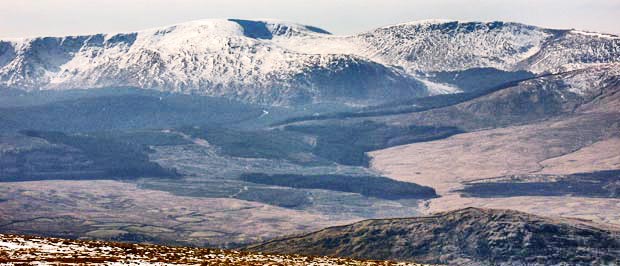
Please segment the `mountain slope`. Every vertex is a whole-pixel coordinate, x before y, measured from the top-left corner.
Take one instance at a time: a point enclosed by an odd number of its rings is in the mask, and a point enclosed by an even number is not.
[[[440,126],[456,126],[468,131],[539,122],[546,119],[555,118],[561,119],[568,116],[589,113],[618,113],[620,102],[620,64],[616,63],[600,64],[581,69],[545,75],[520,81],[507,83],[488,90],[451,95],[442,95],[422,98],[367,108],[356,113],[330,114],[319,116],[295,119],[290,119],[291,123],[312,123],[328,123],[317,121],[333,118],[356,118],[360,120],[372,120],[397,125]]]
[[[297,253],[302,254],[342,256],[373,259],[414,260],[427,263],[443,263],[463,265],[553,265],[564,263],[575,265],[586,265],[612,263],[620,263],[620,229],[607,227],[580,220],[541,217],[515,211],[468,208],[425,217],[369,220],[349,225],[329,228],[305,235],[278,239],[250,247],[247,250],[274,253]]]
[[[272,44],[269,39],[279,36],[288,38],[309,35],[326,35],[325,31],[311,27],[288,23],[238,20],[200,20],[158,29],[154,29],[131,33],[111,35],[104,34],[69,37],[46,37],[7,42],[0,42],[0,84],[10,87],[30,89],[55,89],[129,86],[214,96],[223,96],[256,103],[279,104],[333,101],[370,102],[427,95],[425,86],[412,77],[399,70],[353,55],[320,55],[294,52]]]
[[[529,70],[538,73],[548,71],[554,72],[570,64],[580,64],[618,62],[620,58],[620,37],[601,34],[588,34],[584,32],[568,30],[552,30],[516,23],[492,22],[423,21],[380,28],[360,36],[377,54],[409,69],[425,71],[441,71],[462,70],[475,67],[492,67],[505,70]]]
[[[467,22],[448,20],[424,20],[382,27],[360,34],[349,36],[308,36],[302,39],[284,39],[280,41],[281,45],[291,49],[316,53],[347,53],[367,57],[382,63],[402,67],[410,73],[423,72],[456,71],[487,67],[510,71],[521,70],[528,70],[536,73],[551,72],[585,67],[590,64],[620,62],[620,40],[619,36],[571,30],[562,30],[548,29],[517,23],[496,21],[492,22]]]
[[[332,113],[292,118],[273,125],[275,127],[307,134],[316,140],[316,148],[328,155],[336,157],[346,151],[346,160],[338,160],[344,164],[370,162],[364,153],[380,154],[382,149],[389,148],[381,159],[386,161],[385,166],[395,167],[402,174],[433,187],[437,185],[434,181],[442,180],[436,172],[420,174],[420,169],[443,165],[434,169],[450,174],[455,168],[444,165],[459,163],[474,174],[481,168],[471,169],[472,161],[464,158],[474,158],[469,146],[487,145],[483,152],[493,151],[500,152],[505,144],[512,147],[529,146],[528,153],[515,148],[516,158],[506,157],[501,160],[492,160],[480,155],[480,163],[484,165],[507,161],[509,165],[520,165],[526,157],[536,163],[536,159],[545,159],[616,136],[620,102],[620,69],[617,64],[603,64],[584,69],[571,71],[513,82],[485,91],[426,97],[367,108],[350,112]],[[457,139],[461,136],[480,136],[487,132],[492,143],[499,138],[489,130],[497,129],[515,141],[492,145],[474,140],[475,144],[465,145],[459,155],[438,150],[417,153],[403,154],[398,145],[426,142],[446,138]],[[379,169],[391,178],[400,179],[392,175],[388,169]],[[497,154],[480,152],[492,157]],[[425,163],[410,163],[426,159]],[[468,132],[472,134],[451,136]],[[428,143],[429,148],[438,147]],[[536,156],[530,152],[537,151]],[[435,161],[439,157],[444,159]]]

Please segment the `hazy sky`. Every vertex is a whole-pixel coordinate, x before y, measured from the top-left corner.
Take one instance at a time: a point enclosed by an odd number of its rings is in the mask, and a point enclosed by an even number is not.
[[[58,0],[0,0],[0,37],[52,36],[107,32],[124,32],[206,18],[277,18],[321,27],[336,34],[346,34],[358,32],[384,25],[421,19],[440,18],[470,20],[501,20],[522,22],[541,26],[559,28],[574,28],[620,34],[620,0],[429,0],[319,0],[305,1],[283,0],[224,0],[220,1],[204,0]]]

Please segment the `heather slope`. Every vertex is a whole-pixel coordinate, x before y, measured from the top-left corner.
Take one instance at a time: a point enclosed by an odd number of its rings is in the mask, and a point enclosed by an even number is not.
[[[595,224],[581,220],[548,218],[515,211],[469,208],[441,213],[426,217],[368,220],[349,225],[329,228],[309,234],[273,240],[250,247],[247,250],[275,253],[325,255],[354,257],[359,258],[386,259],[432,263],[467,265],[557,265],[564,263],[575,265],[584,265],[612,263],[620,263],[620,229]]]

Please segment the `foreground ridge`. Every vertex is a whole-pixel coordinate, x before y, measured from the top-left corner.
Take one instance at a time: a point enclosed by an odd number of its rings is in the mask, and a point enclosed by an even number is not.
[[[169,265],[173,264],[194,265],[368,265],[421,266],[421,264],[411,263],[400,263],[385,261],[356,260],[347,258],[338,258],[317,256],[273,255],[226,250],[188,247],[178,247],[142,244],[133,244],[98,241],[85,241],[17,235],[0,234],[0,264],[4,265],[31,264],[76,265],[118,264],[147,265]]]
[[[248,247],[247,250],[257,252],[283,253],[313,255],[340,256],[367,259],[380,259],[439,264],[462,265],[617,265],[620,261],[620,228],[577,219],[544,217],[511,210],[470,208],[444,212],[424,217],[420,217],[364,220],[350,225],[331,227],[313,233],[274,240]]]

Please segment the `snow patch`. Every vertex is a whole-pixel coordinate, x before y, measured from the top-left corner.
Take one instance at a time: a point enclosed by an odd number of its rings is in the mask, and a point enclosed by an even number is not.
[[[430,95],[451,94],[463,92],[460,88],[457,87],[450,84],[440,83],[438,83],[423,79],[419,79],[427,88],[429,92]]]
[[[610,77],[615,77],[616,80],[620,75],[620,64],[615,64],[609,65],[601,65],[599,68],[595,67],[587,69],[574,71],[564,79],[562,80],[567,86],[567,90],[578,95],[583,96],[593,94],[603,86],[610,80]]]
[[[616,35],[602,33],[585,31],[577,30],[571,30],[571,33],[576,34],[578,34],[586,36],[601,38],[610,39],[619,39],[620,37]]]

